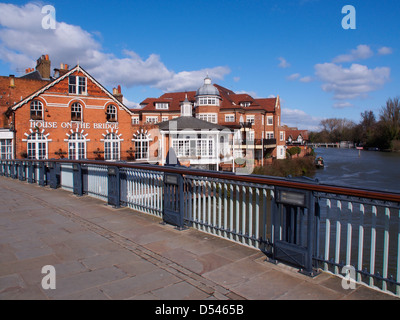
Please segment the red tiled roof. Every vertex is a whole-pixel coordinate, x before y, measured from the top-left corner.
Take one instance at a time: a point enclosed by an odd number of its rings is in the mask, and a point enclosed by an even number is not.
[[[240,109],[244,112],[247,110],[264,110],[268,112],[274,112],[277,101],[278,98],[255,99],[248,94],[244,93],[238,94],[234,93],[233,91],[219,85],[215,84],[214,85],[218,90],[221,97],[220,108],[221,110],[228,109]],[[178,92],[166,93],[157,98],[148,98],[141,102],[142,108],[136,109],[130,109],[133,111],[174,111],[172,112],[180,111],[180,105],[185,100],[186,94],[189,101],[193,103],[195,102],[196,91],[190,91],[188,92]],[[155,104],[158,102],[166,102],[170,104],[168,110],[157,110]],[[240,102],[251,102],[250,107],[244,107],[240,106]]]

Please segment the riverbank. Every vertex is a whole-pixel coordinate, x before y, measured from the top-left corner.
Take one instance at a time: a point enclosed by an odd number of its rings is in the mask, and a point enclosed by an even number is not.
[[[289,159],[275,160],[270,164],[262,166],[255,167],[253,174],[274,176],[284,177],[291,176],[295,177],[302,176],[313,177],[316,171],[315,162],[315,157],[311,156],[304,156],[306,157],[295,158]]]

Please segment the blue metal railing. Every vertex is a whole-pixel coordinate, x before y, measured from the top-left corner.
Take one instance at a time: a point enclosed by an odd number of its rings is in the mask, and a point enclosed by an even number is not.
[[[163,218],[165,173],[182,175],[183,198],[175,201],[183,201],[183,220],[185,225],[248,246],[262,250],[272,260],[279,260],[286,255],[290,257],[285,261],[297,264],[311,275],[315,274],[306,263],[307,258],[312,259],[312,270],[320,270],[344,277],[350,269],[354,274],[349,273],[354,281],[400,297],[400,194],[361,189],[322,185],[315,182],[250,175],[246,176],[210,171],[201,171],[178,167],[168,167],[110,162],[59,160],[29,161],[22,160],[0,160],[0,175],[52,187],[60,187],[76,193],[77,182],[81,183],[81,193],[101,199],[115,205],[115,190],[109,190],[115,174],[118,178],[117,204]]]

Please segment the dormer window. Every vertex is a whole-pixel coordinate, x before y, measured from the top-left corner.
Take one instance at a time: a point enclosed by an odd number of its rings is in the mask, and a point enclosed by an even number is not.
[[[86,77],[76,76],[69,76],[69,93],[72,94],[86,94],[87,92],[87,81]]]
[[[169,103],[156,102],[155,105],[156,109],[163,110],[167,110],[169,107]]]
[[[240,106],[245,107],[249,107],[251,104],[251,102],[242,102],[241,101]]]

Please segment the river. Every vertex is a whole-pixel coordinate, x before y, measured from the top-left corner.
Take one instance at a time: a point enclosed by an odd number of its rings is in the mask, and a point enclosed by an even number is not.
[[[329,148],[315,148],[316,157],[321,156],[324,158],[325,167],[317,170],[315,177],[320,183],[356,187],[364,189],[369,189],[383,191],[391,191],[400,192],[400,153],[395,153],[371,151],[351,149]]]

